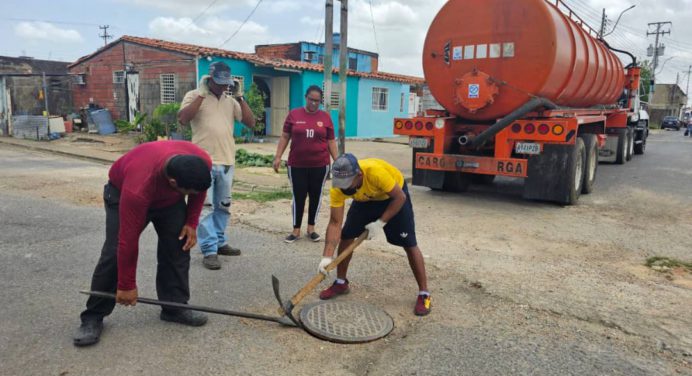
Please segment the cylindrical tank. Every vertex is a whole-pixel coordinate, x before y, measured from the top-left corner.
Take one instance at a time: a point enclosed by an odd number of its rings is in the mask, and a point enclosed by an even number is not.
[[[423,62],[425,77],[435,99],[451,113],[470,120],[494,120],[510,113],[534,96],[544,97],[559,105],[569,107],[590,107],[595,105],[615,103],[621,94],[625,81],[624,69],[619,59],[583,27],[574,22],[552,4],[544,0],[449,0],[441,9],[430,26],[424,45]]]

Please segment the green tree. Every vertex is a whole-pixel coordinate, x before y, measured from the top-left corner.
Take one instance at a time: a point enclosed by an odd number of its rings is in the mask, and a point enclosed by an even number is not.
[[[652,66],[651,62],[647,60],[643,60],[640,64],[641,68],[641,92],[643,95],[639,98],[644,102],[649,102],[649,93],[651,92],[651,88]]]
[[[261,132],[265,127],[265,107],[264,105],[266,97],[259,89],[257,85],[254,82],[244,96],[246,101],[251,110],[256,121],[255,126],[253,130],[255,132]],[[252,135],[246,135],[246,139],[252,138]]]

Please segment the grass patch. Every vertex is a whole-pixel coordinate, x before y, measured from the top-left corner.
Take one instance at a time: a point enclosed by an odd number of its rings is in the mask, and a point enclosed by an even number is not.
[[[686,269],[692,273],[692,262],[685,262],[675,259],[667,257],[658,256],[654,256],[647,259],[645,265],[650,268],[659,271],[666,271],[672,269],[681,267]]]
[[[248,200],[256,201],[262,203],[266,202],[292,198],[292,192],[285,190],[279,190],[281,191],[259,192],[261,191],[251,192],[233,192],[233,199]]]

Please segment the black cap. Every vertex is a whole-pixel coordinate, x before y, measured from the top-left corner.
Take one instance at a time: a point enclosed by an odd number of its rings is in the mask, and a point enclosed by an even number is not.
[[[214,82],[219,85],[230,85],[234,82],[231,77],[231,71],[229,66],[223,62],[215,62],[209,65],[209,74]]]

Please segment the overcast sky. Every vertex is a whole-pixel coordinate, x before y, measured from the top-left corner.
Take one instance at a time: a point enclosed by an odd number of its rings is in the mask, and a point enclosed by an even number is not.
[[[8,56],[26,55],[44,59],[71,61],[94,51],[103,45],[98,25],[110,25],[108,32],[116,38],[122,35],[130,35],[166,39],[252,53],[254,45],[298,41],[324,41],[324,4],[323,0],[259,0],[232,0],[94,0],[90,1],[64,0],[3,0],[0,4],[0,54]],[[427,28],[446,0],[349,0],[349,46],[380,53],[380,70],[388,72],[422,76],[421,51]],[[658,82],[675,83],[678,73],[683,90],[687,83],[687,71],[692,62],[692,0],[564,0],[597,29],[599,25],[603,6],[611,22],[608,31],[621,11],[634,4],[635,8],[625,13],[616,31],[605,38],[615,47],[629,50],[646,59],[646,48],[654,38],[646,36],[647,22],[672,21],[671,34],[662,37],[667,49],[659,67]],[[339,14],[335,12],[335,31],[338,31]],[[482,5],[485,0],[474,0]],[[248,22],[239,27],[248,16]],[[228,40],[239,29],[238,34]]]

